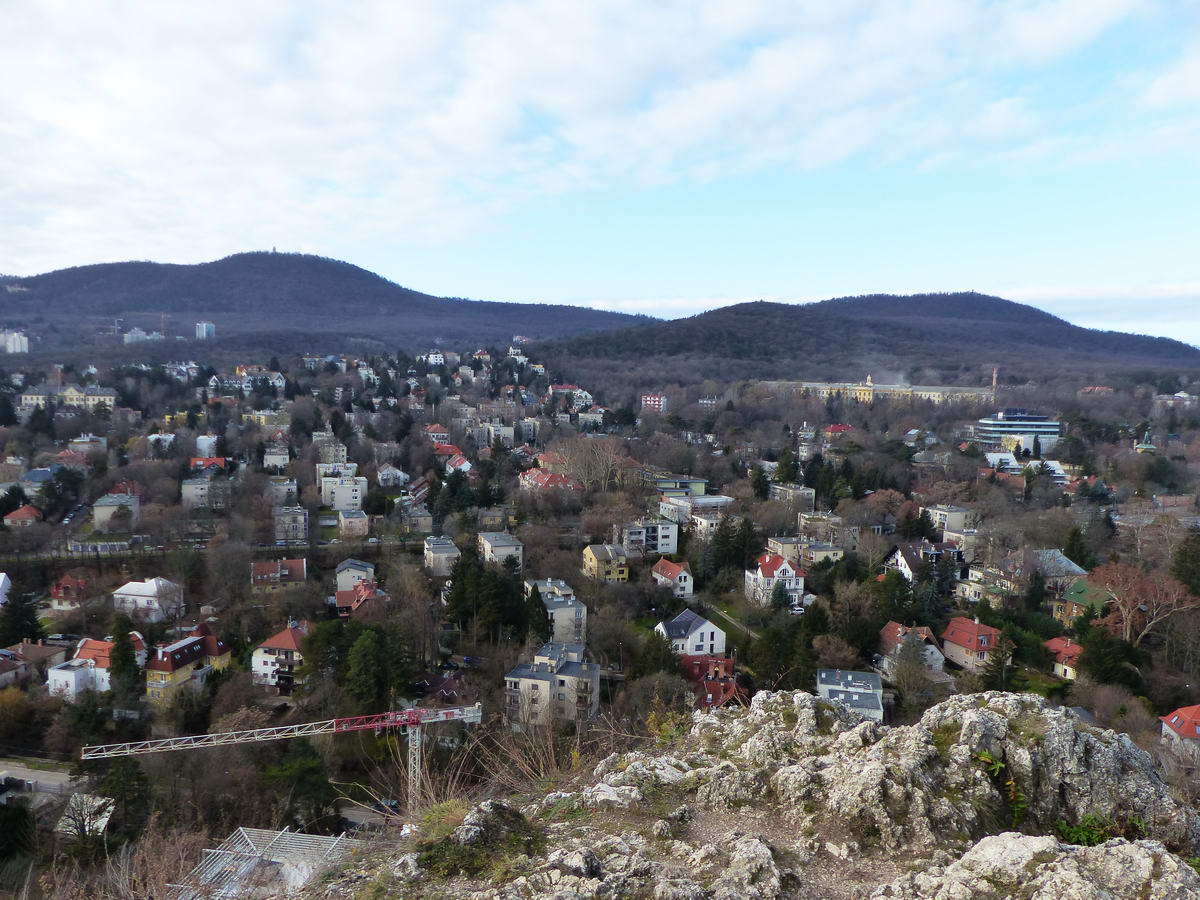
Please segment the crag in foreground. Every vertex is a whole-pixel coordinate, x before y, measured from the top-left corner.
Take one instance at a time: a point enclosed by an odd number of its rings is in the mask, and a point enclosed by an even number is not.
[[[1029,694],[988,693],[956,696],[930,709],[916,725],[890,728],[865,721],[807,693],[759,693],[749,709],[694,714],[690,732],[659,753],[632,752],[608,757],[578,789],[510,802],[490,799],[474,808],[457,827],[360,859],[310,891],[310,897],[339,898],[632,898],[662,900],[733,900],[740,898],[901,898],[943,900],[1134,898],[1153,900],[1200,897],[1200,875],[1187,860],[1200,850],[1200,816],[1174,798],[1147,755],[1123,735],[1087,726],[1070,712]],[[1063,843],[1056,834],[1094,846]]]

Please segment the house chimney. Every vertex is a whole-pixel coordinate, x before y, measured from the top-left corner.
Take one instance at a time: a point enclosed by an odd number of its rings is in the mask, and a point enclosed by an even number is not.
[[[974,621],[976,625],[980,624],[980,620],[978,616],[975,616]]]

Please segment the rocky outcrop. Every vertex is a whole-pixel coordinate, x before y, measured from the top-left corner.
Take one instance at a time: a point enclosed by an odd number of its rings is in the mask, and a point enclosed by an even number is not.
[[[1094,728],[1036,696],[995,693],[956,696],[930,709],[917,725],[890,728],[863,720],[839,705],[798,693],[759,693],[750,708],[695,714],[689,736],[670,750],[629,752],[608,757],[576,789],[529,800],[521,809],[494,800],[478,806],[446,839],[412,846],[389,871],[402,877],[407,893],[382,892],[371,896],[466,897],[485,900],[660,898],[664,900],[712,900],[796,898],[969,898],[1198,897],[1196,874],[1176,853],[1192,857],[1200,847],[1200,820],[1192,809],[1174,799],[1149,757],[1125,736]],[[1145,840],[1115,840],[1091,849],[1065,845],[1049,834],[1086,820],[1107,832]],[[341,896],[334,881],[326,896]]]
[[[1094,847],[1067,846],[1052,838],[1010,834],[986,837],[954,863],[905,877],[870,894],[873,900],[1008,900],[1014,896],[1034,900],[1095,900],[1099,898],[1137,898],[1143,900],[1191,900],[1200,897],[1200,873],[1156,842],[1115,839]]]

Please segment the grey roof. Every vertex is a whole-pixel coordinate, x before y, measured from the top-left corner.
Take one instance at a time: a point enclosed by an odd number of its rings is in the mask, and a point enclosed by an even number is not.
[[[862,693],[850,691],[830,690],[828,699],[837,701],[850,708],[856,710],[882,711],[882,703],[879,695],[872,693]]]
[[[1087,576],[1087,571],[1066,557],[1060,549],[1046,549],[1035,551],[1038,570],[1044,577],[1070,577]]]
[[[589,546],[594,556],[598,560],[622,560],[626,559],[626,554],[624,549],[621,545],[605,544],[594,544]]]
[[[370,563],[353,558],[347,558],[338,564],[335,570],[336,575],[344,571],[350,569],[361,571],[373,571],[375,567]]]
[[[494,546],[522,546],[521,541],[514,536],[506,532],[479,532],[478,538]]]
[[[685,609],[668,622],[662,623],[669,639],[685,638],[699,629],[708,624],[706,620],[691,609]]]
[[[834,669],[818,669],[817,676],[818,685],[848,690],[865,691],[882,691],[882,682],[880,677],[877,673]]]

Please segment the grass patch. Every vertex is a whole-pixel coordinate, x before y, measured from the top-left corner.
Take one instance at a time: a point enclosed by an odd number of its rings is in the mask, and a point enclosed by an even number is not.
[[[520,857],[536,856],[544,850],[546,843],[545,832],[519,816],[498,833],[473,844],[459,844],[450,838],[450,834],[457,825],[449,825],[454,815],[449,815],[443,825],[441,837],[434,838],[432,833],[423,835],[418,842],[418,856],[420,865],[438,877],[447,878],[462,875],[474,877],[489,873],[498,878],[518,875],[523,867]]]
[[[420,817],[422,840],[432,842],[447,838],[463,821],[471,808],[466,801],[459,799],[453,799],[432,805],[423,812]]]
[[[950,748],[957,743],[961,735],[961,726],[951,723],[940,726],[932,731],[933,743],[940,757],[947,758]]]

